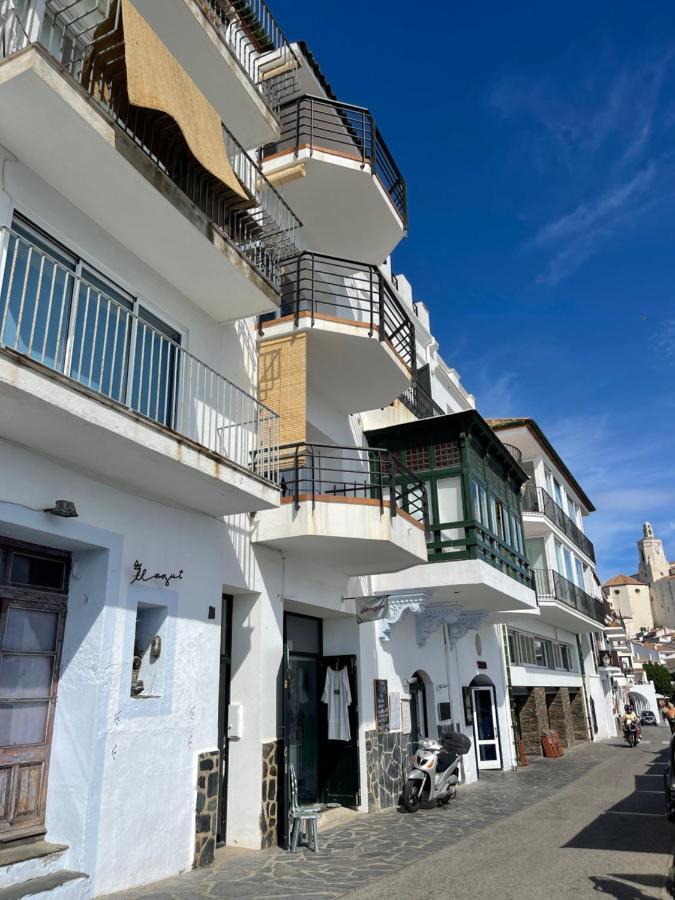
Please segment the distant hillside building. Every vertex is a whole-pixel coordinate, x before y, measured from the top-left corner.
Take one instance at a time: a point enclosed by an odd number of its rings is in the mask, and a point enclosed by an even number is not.
[[[643,582],[632,576],[624,574],[619,574],[610,579],[603,584],[603,594],[616,616],[624,622],[627,633],[632,637],[638,634],[643,630],[650,631],[654,625],[651,605],[649,584]]]

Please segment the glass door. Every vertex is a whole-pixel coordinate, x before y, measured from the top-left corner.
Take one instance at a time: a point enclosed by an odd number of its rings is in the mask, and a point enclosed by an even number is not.
[[[488,686],[484,687],[472,687],[471,692],[474,722],[474,732],[479,770],[484,769],[501,769],[502,766],[497,721],[494,687]]]

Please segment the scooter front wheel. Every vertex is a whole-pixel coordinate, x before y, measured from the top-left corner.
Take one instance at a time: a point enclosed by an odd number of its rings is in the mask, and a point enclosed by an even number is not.
[[[422,787],[422,782],[418,779],[413,780],[408,780],[404,786],[403,791],[403,804],[406,810],[410,813],[414,813],[418,811],[420,806],[420,795]]]

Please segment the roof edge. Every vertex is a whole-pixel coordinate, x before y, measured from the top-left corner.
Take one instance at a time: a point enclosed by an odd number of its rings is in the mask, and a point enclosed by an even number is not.
[[[589,512],[595,512],[596,508],[573,474],[560,456],[535,420],[531,418],[510,418],[508,419],[487,419],[486,421],[495,432],[506,431],[521,427],[529,429],[535,437],[556,463],[575,490]]]

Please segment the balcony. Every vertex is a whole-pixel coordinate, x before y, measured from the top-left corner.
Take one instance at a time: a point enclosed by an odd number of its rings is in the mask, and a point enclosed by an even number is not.
[[[259,321],[259,337],[262,342],[304,332],[308,340],[307,364],[308,384],[341,412],[352,413],[386,405],[410,382],[415,370],[415,329],[402,304],[376,266],[306,252],[288,261],[283,266],[281,307],[276,316],[264,316]]]
[[[368,109],[318,97],[304,95],[281,106],[281,138],[262,150],[263,170],[274,184],[284,184],[284,195],[304,223],[303,242],[308,249],[321,253],[332,253],[347,259],[360,259],[379,265],[407,233],[407,202],[405,182]]]
[[[297,443],[280,447],[278,464],[282,497],[280,508],[263,513],[256,519],[252,542],[268,545],[313,561],[331,565],[348,575],[366,575],[378,572],[398,572],[427,558],[425,532],[427,517],[426,493],[423,482],[386,452],[367,448]]]
[[[444,411],[418,383],[413,381],[397,399],[418,419],[422,419],[445,415]]]
[[[533,484],[528,484],[525,489],[523,497],[523,512],[528,513],[538,513],[543,515],[568,537],[586,557],[595,562],[595,556],[593,544],[574,522],[555,501],[546,490]]]
[[[605,622],[603,604],[600,600],[590,595],[556,571],[545,569],[534,569],[536,591],[542,615],[546,621],[563,628],[577,632],[589,632],[602,630]]]
[[[140,306],[138,313],[99,290],[92,281],[65,266],[14,231],[0,230],[0,399],[3,437],[124,486],[125,490],[163,502],[219,516],[274,507],[280,502],[275,473],[279,424],[275,414],[155,327],[155,318]]]
[[[426,482],[429,501],[428,564],[410,569],[396,580],[377,577],[376,591],[420,589],[431,592],[433,601],[455,603],[467,608],[491,613],[512,610],[531,610],[537,607],[531,572],[525,555],[520,504],[520,487],[527,477],[477,412],[472,410],[454,414],[428,417],[408,423],[366,432],[370,446],[390,448],[394,456]]]
[[[135,0],[136,7],[160,38],[195,81],[246,148],[258,147],[277,138],[280,132],[279,119],[280,103],[297,91],[299,62],[264,0]],[[60,0],[64,16],[72,7],[72,0]]]
[[[0,63],[0,119],[3,123],[3,144],[24,164],[220,323],[272,310],[277,307],[280,284],[279,261],[295,253],[299,221],[233,136],[217,119],[207,116],[209,150],[229,172],[218,178],[197,159],[173,116],[129,103],[125,37],[120,19],[108,36],[100,37],[97,28],[69,25],[59,40],[50,36],[50,54],[39,44],[29,44],[20,20],[14,20],[14,35],[0,47],[6,56]],[[55,0],[47,0],[47,14],[54,16],[60,8]],[[111,33],[118,43],[110,50]]]

